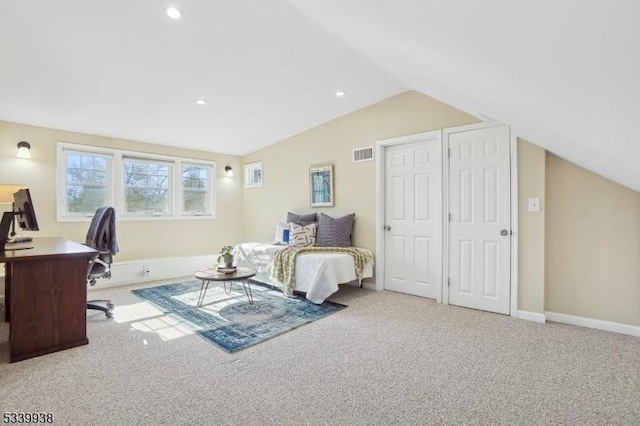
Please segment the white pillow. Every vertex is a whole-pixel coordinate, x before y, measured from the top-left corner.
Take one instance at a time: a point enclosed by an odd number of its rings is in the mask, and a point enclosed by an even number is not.
[[[292,222],[293,223],[289,223],[290,234],[289,241],[289,247],[299,247],[314,246],[316,239],[316,234],[317,224],[315,223],[308,224],[303,226]]]
[[[285,223],[276,223],[276,228],[274,240],[274,244],[279,245],[286,244],[288,243],[284,241],[284,232],[285,230],[289,230],[289,224]]]

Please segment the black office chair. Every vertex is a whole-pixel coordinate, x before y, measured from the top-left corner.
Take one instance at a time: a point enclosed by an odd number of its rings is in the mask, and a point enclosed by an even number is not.
[[[85,244],[99,251],[99,253],[95,260],[89,264],[87,282],[92,286],[96,285],[96,279],[106,278],[111,279],[111,265],[113,261],[113,257],[118,251],[115,228],[115,211],[113,207],[99,207],[93,218],[88,231]],[[104,312],[108,319],[114,316],[112,312],[114,305],[110,300],[103,299],[101,300],[89,300],[87,303],[87,309],[92,309]]]

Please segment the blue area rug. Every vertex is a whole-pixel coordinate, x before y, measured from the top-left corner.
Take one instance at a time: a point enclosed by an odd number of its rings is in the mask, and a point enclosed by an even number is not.
[[[201,282],[197,280],[133,290],[135,295],[153,304],[167,314],[174,316],[186,326],[202,337],[230,353],[246,348],[343,309],[345,305],[327,301],[319,306],[299,296],[287,297],[278,290],[252,282],[251,287],[254,301],[253,305],[249,304],[241,283],[235,281],[229,294],[225,292],[221,283],[211,283],[201,307],[196,306],[200,292]]]

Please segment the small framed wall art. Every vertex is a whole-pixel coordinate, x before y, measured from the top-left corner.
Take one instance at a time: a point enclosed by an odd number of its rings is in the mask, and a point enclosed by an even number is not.
[[[263,172],[262,161],[245,164],[244,167],[245,183],[244,188],[254,188],[263,186]]]
[[[317,207],[334,206],[334,200],[333,171],[333,165],[327,165],[325,166],[312,167],[309,172],[310,186],[310,203],[311,207]]]

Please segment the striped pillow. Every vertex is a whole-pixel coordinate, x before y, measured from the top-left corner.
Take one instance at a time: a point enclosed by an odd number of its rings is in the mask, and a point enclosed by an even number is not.
[[[355,213],[351,214],[335,219],[323,213],[320,213],[319,218],[317,234],[316,246],[323,247],[349,247],[353,244],[351,239]]]

